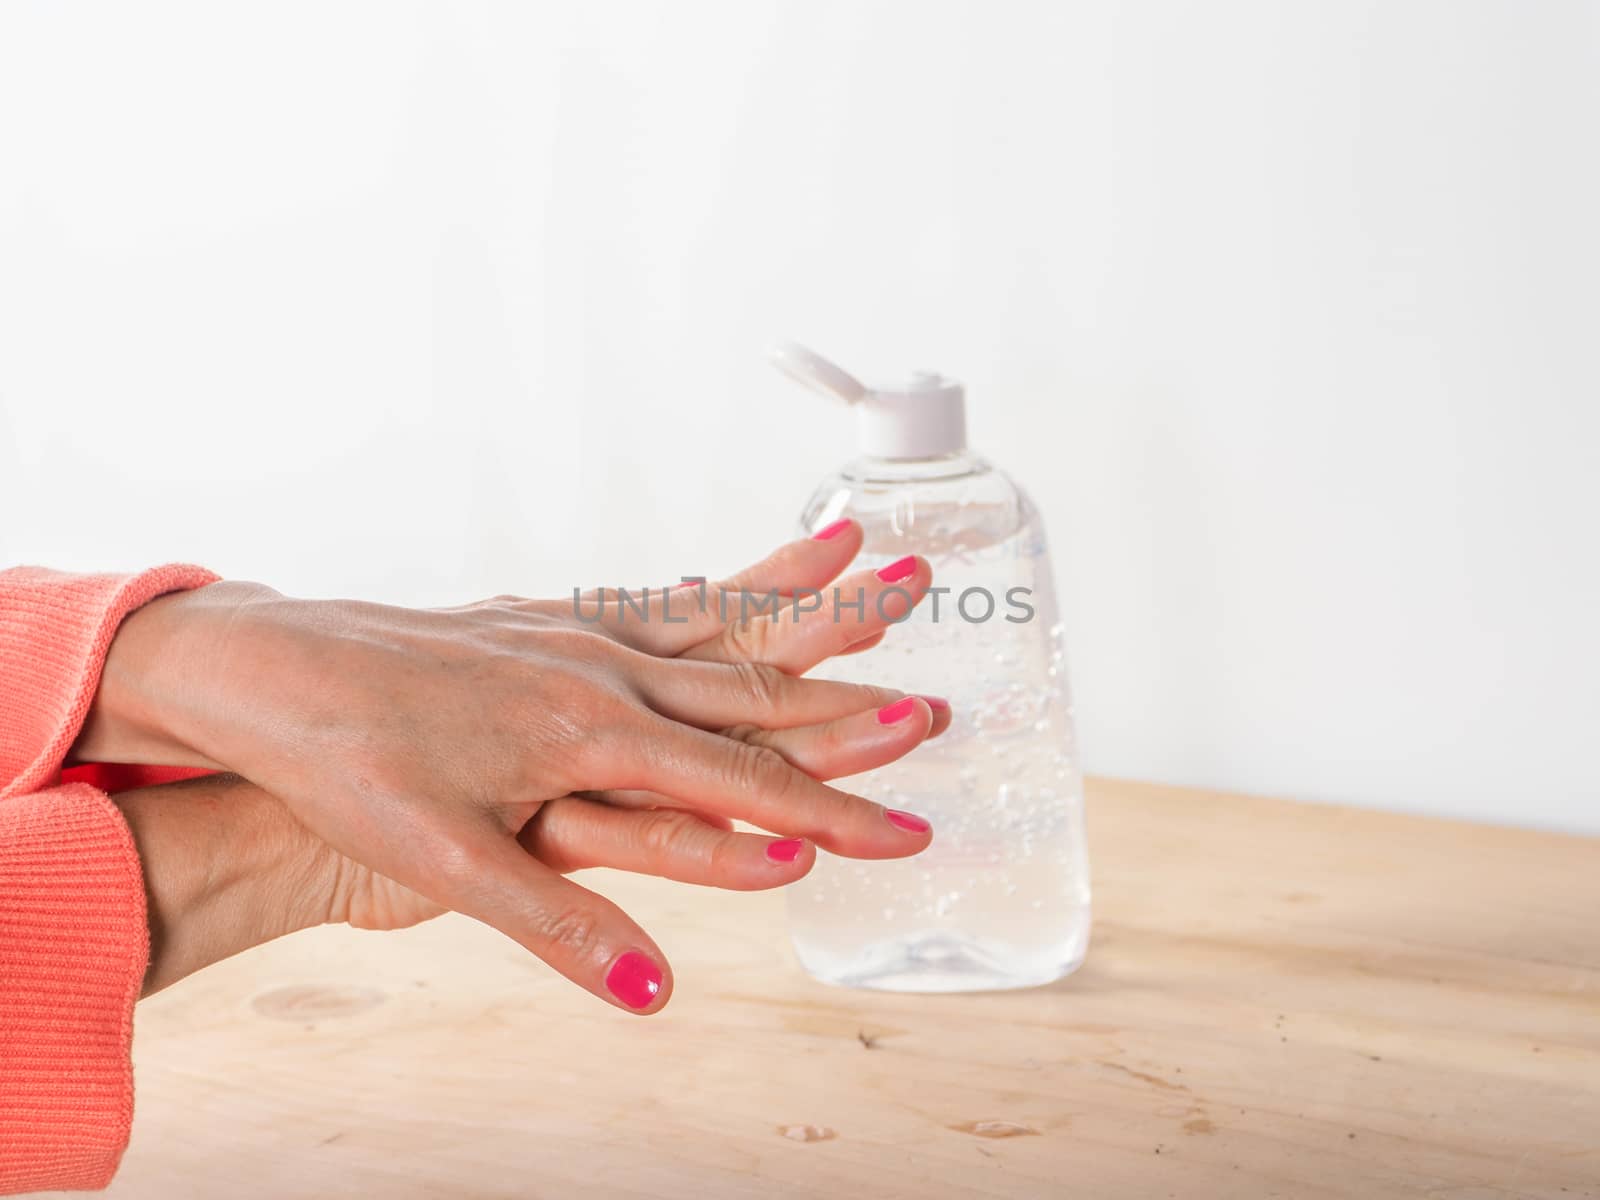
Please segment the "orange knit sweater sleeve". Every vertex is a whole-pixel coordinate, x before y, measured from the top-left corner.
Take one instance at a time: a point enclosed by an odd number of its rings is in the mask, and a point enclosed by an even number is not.
[[[123,616],[161,594],[205,585],[217,577],[199,568],[169,565],[136,575],[72,575],[29,567],[0,571],[0,1192],[102,1188],[111,1180],[127,1141],[132,1114],[131,1019],[148,959],[145,895],[139,858],[119,810],[104,792],[86,782],[61,782],[61,766],[87,715],[110,643]]]

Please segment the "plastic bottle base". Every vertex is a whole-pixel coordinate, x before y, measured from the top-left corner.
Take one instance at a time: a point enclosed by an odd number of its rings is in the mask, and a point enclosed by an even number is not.
[[[1055,953],[1037,953],[1019,961],[1013,954],[1002,960],[978,944],[941,932],[880,944],[866,949],[846,963],[820,963],[797,946],[797,954],[808,973],[821,982],[835,986],[886,991],[920,993],[946,993],[1021,989],[1049,984],[1074,972],[1083,963],[1087,948],[1087,935],[1060,946]]]

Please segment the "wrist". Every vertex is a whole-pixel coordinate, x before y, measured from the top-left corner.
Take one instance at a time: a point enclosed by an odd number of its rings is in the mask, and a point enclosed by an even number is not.
[[[149,995],[212,963],[259,944],[328,920],[333,889],[326,850],[273,797],[237,777],[221,775],[122,793],[114,797],[132,833],[144,873],[151,947],[143,994]]]
[[[224,694],[219,688],[223,643],[239,607],[263,595],[276,595],[259,585],[226,581],[159,597],[124,617],[111,643],[89,713],[68,758],[68,762],[108,762],[224,769],[205,749],[205,716],[221,703]]]

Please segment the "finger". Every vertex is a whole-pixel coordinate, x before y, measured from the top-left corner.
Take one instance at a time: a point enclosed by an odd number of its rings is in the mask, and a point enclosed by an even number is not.
[[[605,630],[626,644],[656,655],[676,655],[718,634],[730,619],[736,619],[758,601],[784,607],[784,599],[799,592],[823,588],[837,578],[861,548],[862,532],[858,523],[846,519],[826,525],[810,537],[787,543],[759,562],[720,582],[690,573],[671,585],[632,590],[625,604],[617,589],[599,589],[585,594],[579,603],[586,622]]]
[[[870,685],[795,677],[775,666],[749,662],[722,663],[681,658],[668,660],[637,654],[629,665],[629,676],[642,699],[658,713],[702,729],[715,730],[746,723],[772,728],[787,728],[836,719],[883,706],[903,698],[904,692]]]
[[[594,867],[606,867],[662,877],[680,882],[736,890],[758,890],[781,886],[803,877],[816,862],[816,849],[801,838],[779,838],[715,828],[683,809],[622,809],[572,796],[544,804],[518,836],[522,846],[553,870],[563,872]]]
[[[885,632],[880,632],[871,636],[850,644],[844,649],[838,652],[836,657],[860,653],[873,648],[880,644],[885,639]]]
[[[825,780],[867,771],[893,762],[927,739],[940,735],[951,723],[950,703],[940,697],[921,696],[933,713],[933,722],[924,739],[919,724],[905,719],[912,715],[909,698],[894,702],[882,709],[858,714],[840,720],[786,730],[769,731],[750,724],[721,730],[724,736],[774,749],[793,765],[817,779]],[[655,809],[674,808],[716,828],[731,832],[733,824],[729,818],[701,809],[686,809],[663,793],[641,789],[611,789],[576,793],[581,798],[624,809]]]
[[[889,764],[910,752],[938,730],[941,716],[945,727],[949,725],[950,711],[948,703],[936,697],[905,697],[880,709],[814,725],[782,730],[770,730],[746,724],[723,731],[725,736],[778,751],[786,761],[815,779],[824,780],[854,775]],[[919,719],[918,698],[931,710],[932,720],[926,724]]]
[[[456,835],[451,853],[437,860],[433,885],[426,889],[431,899],[495,927],[574,982],[617,1007],[633,1013],[654,1013],[668,1003],[673,979],[664,955],[645,931],[613,902],[559,875],[528,854],[502,827],[487,823]]]
[[[925,734],[908,696],[879,709],[820,724],[774,731],[747,724],[721,730],[723,736],[776,750],[786,761],[816,779],[827,780],[859,773],[889,764],[950,727],[951,709],[947,700],[933,696],[920,696],[932,712],[932,722]],[[637,788],[581,792],[582,797],[619,807],[637,809],[683,807],[661,793]],[[727,818],[702,810],[684,810],[706,823],[732,829]]]
[[[680,808],[679,810],[707,825],[726,832],[733,832],[734,824],[732,820],[721,815],[691,808]],[[665,802],[651,807],[674,807],[669,800]]]
[[[757,592],[777,591],[780,595],[789,596],[804,588],[819,588],[833,581],[856,556],[862,545],[863,531],[858,523],[847,517],[821,524],[809,537],[788,542],[759,562],[737,573],[721,584],[724,589]]]
[[[706,824],[725,831],[733,831],[734,823],[730,818],[702,809],[689,808],[661,793],[644,789],[606,789],[586,790],[574,793],[574,797],[627,809],[646,809],[669,808],[684,812]]]
[[[929,823],[913,814],[890,810],[863,797],[838,790],[810,777],[771,748],[702,731],[676,722],[662,721],[656,734],[643,742],[637,766],[642,777],[627,784],[662,792],[679,803],[748,822],[775,833],[806,838],[836,854],[869,859],[903,857],[925,849],[932,837]],[[912,715],[904,719],[920,740],[932,726],[932,713],[925,701],[912,696]]]
[[[832,587],[797,596],[793,603],[769,613],[754,611],[749,604],[715,635],[685,651],[682,657],[723,662],[747,661],[769,664],[798,675],[867,638],[883,635],[891,626],[906,619],[932,586],[932,568],[924,558],[907,556],[877,570],[854,573]]]

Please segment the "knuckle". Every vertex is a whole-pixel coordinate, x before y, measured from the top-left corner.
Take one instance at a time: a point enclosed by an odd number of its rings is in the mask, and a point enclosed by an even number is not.
[[[787,794],[793,783],[793,769],[779,753],[769,747],[745,742],[733,743],[734,752],[731,759],[732,783],[741,790],[776,800],[781,799]]]
[[[755,663],[763,662],[770,654],[773,642],[773,623],[766,620],[745,618],[726,627],[725,635],[729,656],[736,661]]]
[[[747,661],[732,664],[737,687],[746,702],[759,711],[768,711],[781,704],[787,691],[788,677],[776,668],[762,663]]]
[[[737,877],[741,863],[734,835],[720,833],[710,841],[705,853],[705,865],[708,876],[723,886],[728,886],[729,881]]]
[[[825,723],[816,730],[811,746],[814,752],[825,757],[850,749],[860,735],[853,733],[847,720],[837,720]]]
[[[564,626],[540,630],[544,650],[559,658],[587,664],[610,664],[622,647],[608,634],[592,628]]]
[[[465,841],[446,833],[431,839],[436,847],[432,853],[432,867],[444,879],[456,887],[471,887],[488,877],[492,870],[492,855],[476,841]]]
[[[633,698],[609,680],[596,677],[593,673],[579,671],[573,674],[569,681],[573,707],[580,712],[591,726],[604,729],[627,723],[636,715],[637,706]]]
[[[803,819],[806,833],[810,836],[818,836],[830,832],[834,833],[856,827],[863,817],[864,810],[870,807],[869,802],[832,788],[823,788],[808,796]]]
[[[569,953],[577,957],[583,957],[596,950],[600,940],[600,923],[598,915],[589,908],[575,907],[560,910],[543,915],[537,925],[536,937],[548,951]]]
[[[666,810],[655,810],[641,824],[638,835],[641,848],[650,859],[657,862],[663,859],[680,854],[685,850],[689,831],[689,815],[680,811]]]
[[[626,698],[606,689],[594,689],[560,716],[563,733],[560,749],[564,759],[586,772],[615,761],[619,745],[628,738],[630,729],[636,724],[637,714]]]
[[[725,728],[721,731],[724,736],[734,741],[755,745],[767,745],[768,731],[760,726],[750,723],[742,723]]]
[[[548,773],[553,765],[573,772],[566,782],[575,786],[578,779],[588,780],[585,786],[600,786],[595,781],[606,776],[604,769],[616,760],[619,745],[637,725],[640,713],[636,701],[613,683],[581,670],[567,672],[546,695],[546,701],[528,713],[521,750],[525,787],[540,795],[548,795]]]
[[[852,694],[862,709],[882,707],[904,697],[905,693],[897,690],[875,685],[861,684],[851,684]]]

